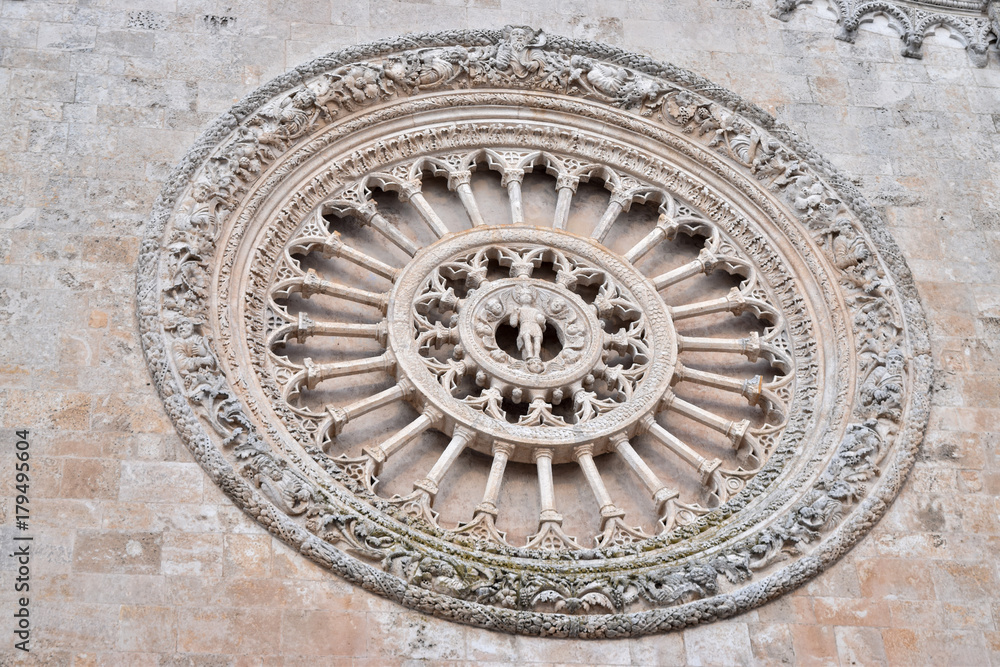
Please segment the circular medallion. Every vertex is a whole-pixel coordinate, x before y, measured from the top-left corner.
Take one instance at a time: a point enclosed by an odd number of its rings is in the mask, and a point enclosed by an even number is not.
[[[306,65],[251,95],[211,128],[174,173],[155,208],[139,266],[139,315],[149,365],[174,424],[198,460],[238,505],[299,552],[355,582],[428,613],[510,632],[590,637],[639,635],[732,615],[786,591],[833,562],[862,535],[898,491],[926,421],[929,365],[925,326],[908,273],[880,220],[848,181],[760,110],[688,73],[613,49],[511,26],[502,30],[427,35],[353,48]]]
[[[572,461],[572,446],[591,445],[597,455],[609,450],[611,435],[634,433],[641,418],[654,412],[672,377],[677,348],[667,307],[648,281],[619,257],[595,242],[560,230],[524,226],[483,227],[449,234],[419,252],[402,272],[390,295],[388,349],[398,364],[398,375],[414,387],[411,399],[417,407],[432,406],[442,415],[442,432],[452,437],[456,424],[477,434],[467,445],[490,455],[493,441],[500,439],[514,446],[510,460],[531,463],[535,448],[551,449],[556,462]]]

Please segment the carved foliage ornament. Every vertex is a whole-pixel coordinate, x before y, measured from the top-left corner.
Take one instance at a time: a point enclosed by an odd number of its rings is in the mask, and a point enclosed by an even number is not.
[[[344,50],[300,67],[252,94],[213,124],[172,175],[155,207],[141,254],[137,303],[150,370],[178,431],[206,471],[242,509],[300,553],[364,587],[435,615],[508,632],[585,637],[638,636],[732,615],[787,591],[831,564],[861,537],[898,491],[926,423],[929,364],[925,325],[908,272],[879,218],[844,177],[761,110],[690,73],[606,46],[512,28],[412,36]]]

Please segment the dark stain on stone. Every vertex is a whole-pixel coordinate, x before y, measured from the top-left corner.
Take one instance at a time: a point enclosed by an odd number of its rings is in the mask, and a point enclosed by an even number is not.
[[[946,526],[946,521],[943,509],[940,500],[935,499],[931,499],[921,504],[916,514],[917,519],[926,530],[933,532],[943,532]]]

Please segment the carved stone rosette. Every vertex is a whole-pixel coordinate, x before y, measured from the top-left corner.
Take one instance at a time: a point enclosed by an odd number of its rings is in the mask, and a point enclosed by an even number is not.
[[[168,412],[197,460],[233,501],[291,547],[361,586],[435,615],[508,632],[581,637],[636,636],[734,615],[793,588],[834,562],[871,526],[899,490],[927,421],[930,364],[926,328],[907,268],[879,218],[845,177],[761,110],[687,72],[612,48],[511,26],[501,30],[438,33],[349,48],[300,67],[250,95],[212,125],[170,177],[152,215],[138,268],[138,310],[147,360]]]

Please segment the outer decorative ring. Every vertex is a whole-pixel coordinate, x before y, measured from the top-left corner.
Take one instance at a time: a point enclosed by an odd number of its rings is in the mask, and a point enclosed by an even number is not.
[[[299,67],[251,94],[211,126],[171,175],[154,207],[141,252],[136,285],[140,330],[152,376],[181,437],[211,477],[241,508],[299,552],[362,586],[428,613],[488,628],[527,634],[586,637],[636,636],[731,616],[756,606],[806,581],[844,554],[884,512],[905,479],[926,425],[931,368],[925,323],[909,271],[879,217],[844,176],[762,110],[688,72],[603,45],[550,36],[529,29],[508,27],[500,31],[462,31],[406,37],[343,50]],[[596,558],[626,579],[625,587],[640,585],[651,608],[626,612],[627,599],[609,601],[619,613],[586,615],[588,592],[580,589],[536,596],[556,602],[555,613],[530,610],[510,595],[530,595],[532,591],[500,586],[492,604],[445,593],[440,577],[457,553],[439,545],[411,562],[427,576],[406,579],[360,560],[324,539],[326,527],[337,520],[348,550],[362,552],[370,540],[398,529],[373,500],[368,514],[334,490],[313,487],[293,454],[285,461],[270,454],[264,441],[281,436],[260,431],[234,387],[234,378],[221,373],[221,343],[200,330],[207,314],[226,324],[231,314],[206,292],[206,282],[228,278],[206,231],[218,229],[260,177],[281,178],[262,165],[308,140],[315,125],[326,123],[321,106],[334,103],[347,113],[380,95],[377,81],[365,81],[366,67],[349,65],[401,53],[419,64],[436,55],[459,66],[461,76],[491,78],[492,87],[582,98],[641,124],[657,124],[715,154],[711,169],[760,181],[757,205],[787,214],[814,242],[826,270],[837,271],[853,310],[855,353],[865,359],[866,376],[856,378],[849,423],[823,469],[799,495],[762,507],[739,540],[701,540],[702,552],[685,557],[675,549],[669,563],[641,560],[642,572],[630,571],[629,550],[570,553],[581,565],[529,566],[532,553],[500,549],[481,553],[482,571],[516,572],[513,561],[556,578],[587,570],[584,562]],[[304,85],[332,71],[353,76],[351,87],[360,97],[318,103],[315,90]],[[406,72],[384,70],[416,94],[419,87],[462,85],[460,78],[408,81]],[[667,535],[673,543],[726,524],[726,505],[712,521]],[[314,508],[319,495],[345,512],[340,518]],[[232,153],[250,132],[257,152]],[[781,478],[774,476],[756,481],[765,486]]]

